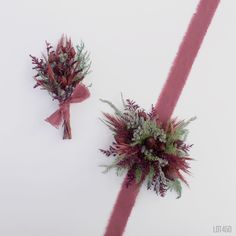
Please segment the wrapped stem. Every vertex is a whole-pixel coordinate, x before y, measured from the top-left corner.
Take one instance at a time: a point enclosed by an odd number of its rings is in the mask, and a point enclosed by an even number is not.
[[[63,126],[64,128],[63,139],[72,139],[72,135],[71,130],[70,120],[66,120],[68,121],[64,121]]]
[[[63,110],[63,120],[64,118],[63,126],[64,128],[63,139],[72,139],[71,129],[70,120],[70,103],[64,103]]]

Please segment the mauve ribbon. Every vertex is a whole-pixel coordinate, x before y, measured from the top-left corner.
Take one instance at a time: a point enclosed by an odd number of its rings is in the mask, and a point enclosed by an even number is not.
[[[189,26],[178,52],[165,84],[160,96],[155,107],[160,118],[164,123],[170,118],[177,102],[179,98],[197,54],[208,28],[216,10],[220,0],[201,0],[197,8],[196,12],[193,16]],[[119,236],[123,235],[126,225],[140,189],[140,187],[136,184],[127,188],[125,183],[127,176],[123,183],[111,215],[104,236]]]
[[[45,120],[50,123],[52,125],[57,128],[59,127],[63,120],[67,123],[71,122],[70,121],[70,104],[73,103],[78,103],[82,102],[90,96],[90,93],[88,89],[85,85],[81,84],[78,84],[75,88],[70,98],[68,99],[64,102],[60,104],[60,108]]]

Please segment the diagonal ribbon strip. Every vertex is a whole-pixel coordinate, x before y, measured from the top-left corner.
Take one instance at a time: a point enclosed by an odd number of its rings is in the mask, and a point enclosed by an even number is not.
[[[73,93],[70,98],[65,101],[62,103],[60,105],[59,109],[50,116],[45,120],[55,127],[56,127],[57,129],[64,120],[64,139],[67,138],[71,138],[70,118],[70,104],[73,103],[79,103],[83,101],[89,97],[90,95],[88,88],[84,85],[79,83],[75,88]]]
[[[196,12],[193,16],[182,42],[167,79],[155,107],[156,111],[163,122],[166,122],[171,116],[187,79],[202,42],[216,10],[219,4],[220,0],[201,0],[197,8]],[[123,183],[114,207],[108,224],[104,236],[119,236],[123,235],[127,222],[139,192],[140,188],[137,184],[126,188],[126,178]]]

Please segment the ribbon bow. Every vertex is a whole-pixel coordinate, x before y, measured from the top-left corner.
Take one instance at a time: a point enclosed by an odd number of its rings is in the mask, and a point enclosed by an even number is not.
[[[60,106],[59,109],[50,116],[44,120],[46,121],[56,128],[60,128],[59,127],[63,121],[64,131],[63,139],[71,139],[72,137],[71,133],[70,118],[70,104],[73,103],[78,103],[82,102],[90,96],[90,93],[88,89],[85,85],[81,84],[78,84],[75,88],[71,96],[65,101],[58,106]]]

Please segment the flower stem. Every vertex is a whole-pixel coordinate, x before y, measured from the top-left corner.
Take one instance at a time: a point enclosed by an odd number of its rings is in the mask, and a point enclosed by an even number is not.
[[[71,130],[70,121],[64,121],[63,125],[64,127],[63,139],[72,139],[72,135]]]

